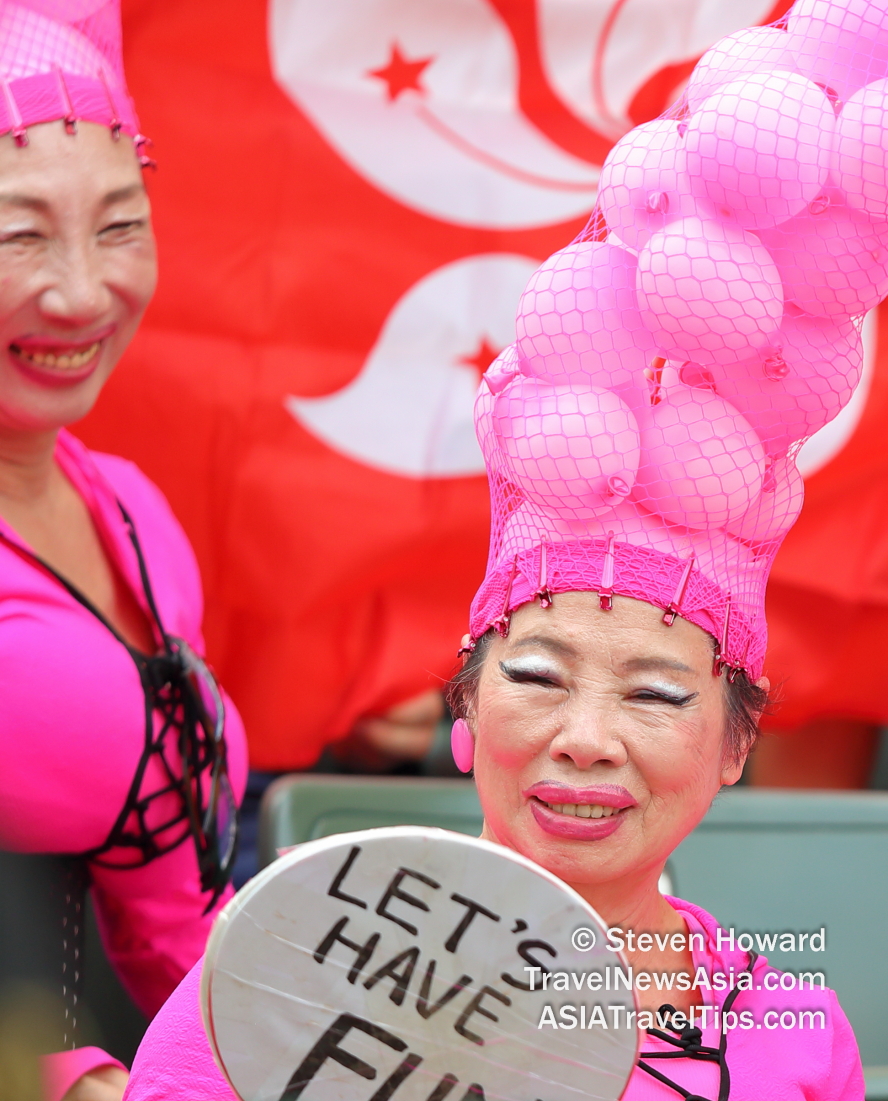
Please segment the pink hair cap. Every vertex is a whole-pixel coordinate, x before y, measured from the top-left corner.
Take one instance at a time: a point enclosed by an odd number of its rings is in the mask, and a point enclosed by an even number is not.
[[[106,125],[116,133],[124,132],[141,144],[136,110],[127,92],[122,59],[120,0],[0,0],[0,134],[12,133],[20,144],[27,143],[27,127],[63,119],[72,130],[78,120]]]

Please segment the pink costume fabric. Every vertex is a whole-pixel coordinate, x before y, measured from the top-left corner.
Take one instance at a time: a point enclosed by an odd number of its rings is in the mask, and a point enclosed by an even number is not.
[[[727,36],[696,65],[685,95],[664,117],[636,128],[615,144],[602,169],[597,207],[581,237],[546,261],[532,277],[518,308],[517,339],[485,374],[476,406],[476,424],[490,479],[493,519],[488,571],[470,612],[474,640],[493,627],[505,633],[512,612],[526,602],[568,591],[596,591],[605,610],[615,593],[645,601],[699,625],[715,639],[717,667],[760,676],[766,648],[765,586],[774,555],[801,510],[804,488],[794,460],[803,442],[837,415],[850,399],[861,375],[860,318],[888,294],[888,11],[872,0],[798,0],[780,23]]]
[[[135,663],[123,645],[52,577],[9,545],[25,546],[14,531],[0,521],[5,539],[0,540],[0,698],[4,702],[0,733],[0,845],[8,850],[39,853],[79,853],[102,845],[123,806],[145,743],[145,698]],[[208,897],[201,894],[195,848],[189,836],[179,846],[138,869],[91,866],[94,898],[103,938],[112,964],[140,1008],[151,1017],[203,952],[213,915],[202,916]],[[135,523],[164,627],[202,653],[202,593],[197,565],[190,544],[161,493],[131,462],[89,451],[65,430],[59,436],[55,459],[88,506],[107,552],[150,619],[134,551],[116,501],[121,501]],[[51,1055],[45,1074],[54,1101],[85,1071],[115,1061],[96,1048]],[[240,717],[226,697],[229,772],[239,800],[246,781],[246,741]],[[167,783],[154,755],[142,790],[147,793]],[[169,809],[161,798],[151,805],[149,826],[165,820]],[[217,904],[217,911],[231,895],[230,888]]]
[[[762,1028],[730,1030],[727,1043],[727,1058],[731,1079],[730,1101],[837,1101],[861,1101],[864,1095],[864,1080],[853,1032],[832,990],[783,992],[754,989],[740,993],[733,1007],[738,1014],[747,1011]],[[137,1054],[124,1101],[237,1101],[214,1061],[200,1017],[200,964],[192,970],[151,1025]],[[703,967],[708,975],[745,970],[749,958],[740,950],[729,951],[725,940],[717,947],[718,922],[702,909],[677,899],[668,900],[684,919],[690,933],[703,933],[704,952],[694,951],[694,968]],[[718,1068],[714,1065],[685,1059],[654,1063],[690,1093],[704,1097],[718,1096]],[[677,1094],[636,1067],[622,1101],[675,1101]],[[823,1030],[787,1030],[764,1028],[765,1017],[770,1011],[799,1013],[802,1009],[823,1012]],[[780,975],[760,956],[753,968],[753,983],[761,988],[767,971]],[[710,1012],[701,1043],[717,1046],[719,1031]],[[702,990],[705,1005],[721,1008],[726,992]],[[656,1038],[644,1037],[643,1051],[675,1050]]]
[[[141,145],[145,139],[140,136],[134,105],[127,92],[123,68],[119,0],[1,0],[0,5],[0,134],[12,132],[19,144],[27,144],[27,126],[63,119],[70,128],[80,119],[105,125],[117,133],[124,132]]]

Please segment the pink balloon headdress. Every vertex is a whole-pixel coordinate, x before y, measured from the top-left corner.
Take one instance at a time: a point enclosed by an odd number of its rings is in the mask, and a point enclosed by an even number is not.
[[[12,133],[17,143],[26,146],[28,126],[62,119],[72,133],[79,119],[108,126],[116,137],[123,132],[134,139],[143,165],[153,163],[141,152],[147,140],[141,135],[133,102],[128,95],[123,68],[119,0],[0,0],[0,134]]]
[[[731,34],[698,62],[682,101],[662,118],[635,128],[614,146],[602,169],[597,208],[580,238],[548,259],[532,277],[519,305],[516,342],[502,353],[485,375],[476,405],[476,424],[489,475],[494,512],[488,570],[471,612],[471,636],[507,629],[511,612],[522,604],[566,591],[596,591],[605,610],[617,593],[661,607],[668,623],[681,616],[710,633],[717,644],[716,667],[760,676],[766,650],[765,585],[774,556],[801,509],[804,488],[794,460],[803,442],[846,406],[861,376],[861,317],[888,293],[888,11],[883,0],[799,0],[779,24]]]

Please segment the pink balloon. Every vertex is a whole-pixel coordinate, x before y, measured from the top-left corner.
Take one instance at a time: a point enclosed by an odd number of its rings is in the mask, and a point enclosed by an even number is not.
[[[638,313],[635,287],[637,260],[631,253],[605,242],[578,242],[554,254],[533,274],[519,305],[517,320],[518,349],[524,360],[523,373],[553,383],[580,382],[619,391],[632,407],[641,401],[643,372],[654,354],[654,343]]]
[[[732,219],[745,228],[771,227],[797,214],[815,198],[827,180],[835,118],[833,107],[823,92],[811,81],[794,73],[777,71],[750,75],[722,86],[701,104],[689,120],[685,141],[687,155],[686,168],[692,194],[711,202],[721,217]]]
[[[518,349],[514,343],[506,347],[489,366],[482,377],[482,389],[486,388],[490,393],[495,394],[501,392],[522,369],[522,362]]]
[[[804,498],[804,483],[793,458],[784,455],[771,463],[766,471],[761,494],[740,519],[727,525],[728,530],[748,544],[759,545],[781,539],[794,524],[800,513]]]
[[[647,242],[651,234],[678,217],[695,213],[697,204],[691,195],[684,171],[685,151],[679,123],[671,119],[659,119],[637,126],[617,142],[606,158],[599,181],[598,206],[609,228],[632,248],[639,249]]]
[[[779,274],[768,252],[755,235],[735,225],[693,217],[674,222],[651,237],[647,247],[639,254],[637,290],[642,320],[667,358],[690,359],[703,363],[741,362],[757,348],[767,345],[780,326],[783,310],[783,292]]]
[[[792,71],[795,67],[794,57],[788,52],[788,40],[785,31],[772,27],[752,27],[726,36],[718,41],[703,55],[691,74],[686,91],[688,106],[691,113],[697,110],[706,98],[723,85],[745,74],[769,72],[778,69]]]
[[[832,177],[845,193],[850,206],[876,219],[888,219],[888,80],[882,79],[859,90],[845,104],[837,120],[831,165]]]
[[[801,315],[787,317],[772,347],[743,364],[727,367],[715,365],[710,370],[717,392],[743,413],[755,430],[768,454],[777,457],[785,453],[792,443],[807,438],[835,417],[848,402],[859,380],[862,367],[862,347],[858,331],[851,321],[840,322]]]
[[[877,305],[888,292],[888,225],[878,226],[864,215],[844,204],[842,191],[830,189],[811,203],[806,211],[779,226],[759,233],[774,260],[783,282],[785,298],[806,312],[818,316],[839,318],[860,315]]]
[[[591,517],[628,495],[634,485],[639,459],[638,425],[632,411],[613,392],[590,386],[583,388],[551,385],[540,380],[520,376],[496,397],[493,413],[494,431],[513,481],[529,500],[548,509],[556,516]]]
[[[718,528],[742,517],[760,492],[765,468],[765,456],[761,443],[747,420],[734,408],[715,393],[678,384],[664,390],[662,399],[639,416],[641,455],[633,499],[672,524],[700,529]]]
[[[800,71],[844,100],[861,87],[888,75],[888,11],[883,0],[796,0],[787,17],[788,42]]]
[[[520,372],[520,360],[515,345],[510,345],[502,351],[488,368],[482,377],[474,404],[474,421],[476,436],[488,462],[492,460],[493,453],[496,449],[496,443],[493,427],[493,413],[496,397]]]

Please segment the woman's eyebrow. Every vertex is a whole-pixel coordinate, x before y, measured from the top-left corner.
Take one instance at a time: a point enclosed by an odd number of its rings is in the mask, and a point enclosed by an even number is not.
[[[0,205],[13,206],[34,210],[41,212],[46,211],[49,207],[48,201],[38,197],[20,193],[6,192],[8,193],[0,193]]]
[[[49,210],[50,204],[49,200],[37,196],[14,192],[0,192],[0,205],[18,207],[43,212]],[[109,206],[128,199],[146,190],[141,182],[137,182],[113,190],[104,195],[100,201],[100,205]]]
[[[134,183],[108,192],[101,200],[101,204],[105,206],[111,205],[117,202],[124,201],[138,194],[145,192],[145,186],[140,182]]]
[[[669,671],[687,673],[694,673],[693,669],[678,660],[656,657],[640,657],[629,659],[621,664],[621,670],[628,672]]]
[[[569,657],[575,657],[577,653],[576,649],[569,644],[553,637],[532,635],[514,641],[513,645],[514,649],[537,647],[545,649],[560,656]]]

